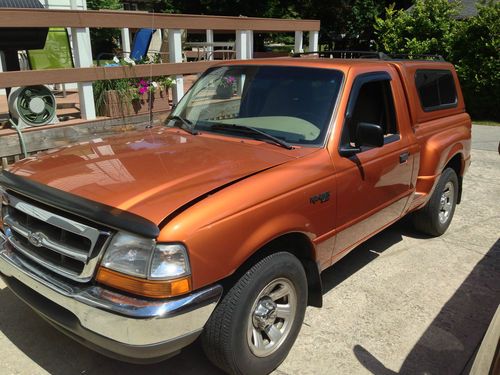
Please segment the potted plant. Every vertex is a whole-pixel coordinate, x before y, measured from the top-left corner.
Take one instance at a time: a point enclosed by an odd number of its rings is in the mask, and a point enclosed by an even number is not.
[[[175,80],[168,76],[161,76],[148,79],[144,78],[138,78],[95,81],[93,85],[94,93],[94,99],[97,113],[102,116],[113,117],[123,117],[138,114],[146,113],[152,110],[170,110],[169,97],[168,89],[175,84]],[[146,60],[137,62],[114,58],[116,66],[128,66],[132,67],[138,63],[151,63],[152,61]]]
[[[218,98],[225,99],[231,98],[233,94],[236,86],[236,80],[234,76],[225,76],[220,80],[219,84],[216,89],[216,94]]]
[[[93,82],[93,88],[95,107],[98,115],[112,117],[117,117],[115,113],[124,113],[127,101],[132,101],[132,94],[130,90],[130,83],[128,79],[118,79],[114,80],[101,80]]]
[[[146,113],[152,110],[170,110],[168,89],[176,82],[172,78],[165,76],[155,77],[151,80],[143,78],[137,79],[128,79],[106,80],[97,81],[93,84],[94,92],[94,99],[97,113],[102,116],[113,117],[123,117],[138,114]]]
[[[159,76],[161,77],[156,77],[155,81],[158,85],[158,90],[160,94],[160,97],[163,97],[164,94],[167,99],[171,98],[170,97],[169,92],[170,88],[174,86],[176,83],[175,79],[169,76]]]

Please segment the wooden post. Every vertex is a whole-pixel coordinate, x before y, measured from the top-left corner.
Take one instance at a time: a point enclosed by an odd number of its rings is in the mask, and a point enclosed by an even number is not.
[[[317,31],[309,31],[309,41],[308,46],[309,52],[314,52],[318,51],[318,40],[319,32]]]
[[[206,29],[206,42],[209,43],[214,43],[214,34],[213,30]],[[214,55],[213,57],[214,49],[213,45],[209,45],[208,47],[207,45],[207,51],[208,60],[214,60]]]
[[[131,50],[130,37],[129,29],[127,28],[122,28],[121,31],[121,46],[123,53],[123,57],[127,59],[130,55]]]
[[[182,63],[182,29],[168,29],[169,47],[169,61],[172,63]],[[176,75],[176,84],[172,87],[173,97],[173,103],[176,104],[178,103],[184,94],[183,75]]]
[[[239,59],[248,59],[249,57],[249,30],[237,30],[236,33],[236,58]]]
[[[71,33],[73,48],[73,53],[76,67],[93,67],[92,54],[89,33],[89,28],[72,28]],[[96,115],[94,102],[92,82],[78,83],[78,89],[80,101],[81,118],[88,120],[92,120],[96,118]]]
[[[304,52],[303,49],[303,32],[301,31],[295,31],[295,38],[294,51],[295,53],[299,53]]]

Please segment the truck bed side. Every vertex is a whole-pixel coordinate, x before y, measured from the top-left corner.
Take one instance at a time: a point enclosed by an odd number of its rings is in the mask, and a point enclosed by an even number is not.
[[[442,62],[413,62],[393,62],[401,77],[409,105],[409,111],[413,129],[420,148],[420,154],[415,196],[408,210],[412,210],[420,207],[428,201],[443,170],[448,166],[453,168],[459,178],[460,182],[470,163],[471,135],[471,119],[465,111],[465,105],[456,73],[452,64]],[[423,109],[418,93],[415,79],[417,71],[422,69],[433,70],[449,70],[452,74],[457,95],[456,106],[429,111]],[[458,195],[460,201],[461,188]]]

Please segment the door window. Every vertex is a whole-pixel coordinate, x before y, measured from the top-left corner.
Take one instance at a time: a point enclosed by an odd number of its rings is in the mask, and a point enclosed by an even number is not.
[[[356,133],[357,127],[360,122],[372,123],[381,126],[384,132],[384,144],[399,140],[399,132],[395,112],[393,97],[389,79],[380,80],[370,81],[365,83],[360,86],[357,97],[349,99],[355,101],[355,103],[349,103],[350,111],[350,116],[346,116],[346,122],[344,126],[343,137],[343,144],[353,146],[357,145]]]

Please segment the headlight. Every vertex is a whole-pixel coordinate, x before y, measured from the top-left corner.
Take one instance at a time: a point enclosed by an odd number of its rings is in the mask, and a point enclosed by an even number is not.
[[[107,285],[133,293],[155,298],[164,298],[186,293],[191,290],[191,272],[186,248],[181,244],[158,244],[153,240],[143,238],[127,233],[118,233],[114,237],[107,249],[102,261],[97,277],[97,281]]]
[[[114,236],[107,250],[101,264],[105,267],[110,269],[130,275],[146,278],[153,250],[155,244],[154,240],[146,239],[125,233],[119,233]]]

